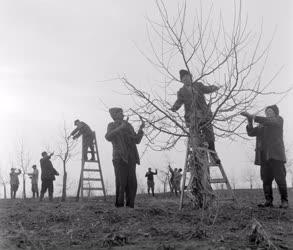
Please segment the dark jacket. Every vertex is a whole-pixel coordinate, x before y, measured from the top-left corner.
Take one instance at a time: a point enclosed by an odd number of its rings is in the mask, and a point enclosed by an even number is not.
[[[286,163],[285,149],[283,139],[283,118],[279,116],[270,118],[268,117],[264,117],[256,116],[254,121],[260,125],[254,128],[251,121],[246,128],[249,136],[256,136],[256,144],[255,165],[261,165],[263,161],[266,161],[270,159],[278,160]]]
[[[41,172],[41,179],[44,180],[55,180],[55,175],[59,175],[55,168],[53,166],[49,156],[45,157],[47,158],[43,158],[40,160]]]
[[[70,135],[73,136],[74,139],[76,139],[82,135],[86,140],[89,139],[93,139],[93,132],[87,124],[81,121],[79,126],[72,131]]]
[[[154,181],[154,177],[152,176],[157,175],[157,169],[155,172],[149,171],[145,174],[145,176],[147,179],[147,181]]]
[[[193,87],[184,85],[177,93],[177,99],[172,108],[172,110],[176,111],[180,109],[180,107],[184,104],[185,113],[184,117],[186,122],[186,124],[190,124],[190,118],[192,111],[192,87],[195,96],[196,106],[196,114],[197,118],[202,120],[204,121],[211,118],[212,117],[212,113],[209,105],[206,103],[205,94],[209,94],[215,92],[218,88],[215,86],[205,86],[203,83],[199,82],[195,82],[191,85]]]
[[[143,135],[143,131],[141,130],[140,130],[136,133],[133,128],[131,124],[125,121],[122,121],[127,123],[126,127],[116,133],[112,135],[109,135],[109,133],[118,127],[122,123],[115,121],[117,122],[113,122],[109,123],[105,137],[108,141],[112,142],[113,148],[113,160],[118,160],[122,159],[124,162],[128,163],[130,160],[137,164],[140,164],[140,161],[138,151],[136,145],[140,143],[142,139]]]

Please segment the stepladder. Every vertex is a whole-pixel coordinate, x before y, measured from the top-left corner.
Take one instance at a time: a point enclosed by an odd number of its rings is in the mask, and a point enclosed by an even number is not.
[[[81,196],[81,200],[86,197],[98,196],[102,195],[105,200],[106,196],[105,185],[104,183],[101,164],[99,154],[95,131],[93,133],[93,138],[92,147],[87,148],[83,146],[82,149],[81,170],[76,198],[77,202]],[[84,135],[82,138],[82,145],[84,145],[85,141]],[[95,157],[94,158],[88,157],[89,154]],[[83,151],[86,150],[86,152]]]
[[[215,194],[215,198],[219,201],[237,201],[234,193],[224,169],[223,165],[222,165],[221,161],[217,161],[218,157],[214,157],[218,152],[211,150],[206,147],[199,147],[196,149],[202,152],[205,158],[204,160],[206,164],[208,176],[208,180]],[[192,196],[191,192],[192,186],[193,171],[192,170],[193,164],[197,164],[192,162],[192,158],[193,150],[190,143],[189,138],[187,141],[187,146],[185,160],[184,168],[181,186],[181,192],[179,209],[181,210],[183,206],[184,192],[189,196]],[[225,193],[220,191],[226,189]]]

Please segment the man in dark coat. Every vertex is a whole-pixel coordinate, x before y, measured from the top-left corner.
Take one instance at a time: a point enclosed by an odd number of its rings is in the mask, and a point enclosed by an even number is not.
[[[76,139],[80,137],[81,136],[83,136],[82,141],[82,152],[84,159],[84,160],[88,160],[87,156],[87,152],[88,148],[90,148],[91,158],[90,160],[93,161],[95,160],[94,149],[94,137],[93,132],[90,128],[86,123],[79,120],[75,120],[73,124],[77,127],[71,132],[70,137],[71,135],[73,139]]]
[[[55,179],[56,174],[58,176],[59,174],[53,166],[51,161],[50,158],[51,158],[53,154],[52,152],[49,156],[47,153],[48,152],[43,152],[42,155],[42,157],[40,161],[41,171],[41,177],[42,183],[40,197],[40,201],[42,201],[47,190],[48,189],[49,196],[49,200],[52,201],[53,199],[53,182]]]
[[[154,175],[157,175],[157,170],[154,171],[156,172],[152,172],[150,167],[149,169],[148,167],[148,171],[145,175],[145,176],[147,179],[147,190],[149,195],[150,193],[150,189],[152,192],[152,196],[154,196]]]
[[[112,108],[108,110],[114,122],[109,123],[105,137],[109,141],[113,144],[113,162],[115,174],[116,192],[116,198],[115,207],[124,207],[124,195],[126,192],[126,206],[133,208],[137,189],[136,168],[136,164],[140,164],[140,161],[136,145],[140,143],[142,139],[143,135],[144,122],[143,121],[137,133],[134,130],[131,124],[127,120],[123,120],[124,116],[122,108]]]
[[[255,164],[261,166],[261,178],[263,182],[263,188],[266,201],[264,204],[260,204],[259,206],[269,207],[273,207],[273,198],[272,183],[274,178],[278,186],[281,198],[281,208],[288,208],[288,200],[286,178],[286,170],[284,165],[286,161],[285,150],[283,139],[283,118],[279,114],[279,108],[275,105],[266,107],[265,111],[266,117],[254,116],[246,112],[241,113],[248,119],[247,132],[249,136],[256,136],[256,153]],[[253,121],[259,124],[257,127],[253,127]]]
[[[215,138],[212,123],[211,125],[212,113],[210,106],[206,103],[205,94],[210,94],[217,91],[219,87],[213,85],[207,86],[200,82],[192,82],[192,75],[186,70],[180,70],[179,72],[181,81],[184,85],[179,90],[177,93],[177,99],[172,108],[170,109],[174,112],[180,109],[183,104],[185,111],[184,119],[185,117],[186,126],[189,128],[191,124],[191,119],[193,104],[193,97],[194,95],[195,103],[196,115],[195,119],[199,125],[199,129],[205,140],[208,144],[208,149],[215,151]],[[214,158],[217,164],[221,161],[215,153]]]

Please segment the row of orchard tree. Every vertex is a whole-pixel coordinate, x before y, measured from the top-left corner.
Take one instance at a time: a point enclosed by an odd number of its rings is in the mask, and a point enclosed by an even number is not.
[[[71,160],[78,154],[77,145],[77,141],[70,139],[70,131],[68,127],[64,121],[63,126],[59,133],[59,138],[56,144],[54,156],[59,160],[62,165],[62,174],[63,178],[62,183],[62,201],[66,201],[65,200],[67,196],[68,182],[67,166],[70,160]],[[14,154],[15,158],[10,160],[10,168],[19,168],[21,171],[22,195],[24,199],[27,197],[27,190],[26,190],[29,173],[31,172],[31,167],[33,163],[31,157],[30,152],[26,146],[23,139],[20,139],[16,144],[15,150]],[[9,174],[5,172],[3,166],[0,169],[0,183],[3,187],[3,195],[6,200],[7,197],[7,193],[9,182]],[[47,145],[46,150],[51,151]]]

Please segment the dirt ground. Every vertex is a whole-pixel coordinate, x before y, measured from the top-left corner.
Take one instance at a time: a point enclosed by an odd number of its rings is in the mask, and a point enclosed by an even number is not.
[[[138,195],[135,209],[122,208],[118,209],[113,206],[113,196],[106,201],[93,199],[77,202],[70,198],[67,202],[60,202],[57,197],[53,203],[46,201],[41,203],[36,200],[29,199],[25,200],[0,200],[0,249],[106,249],[112,248],[117,249],[208,249],[269,249],[260,241],[259,245],[250,242],[248,236],[251,232],[254,217],[260,222],[267,233],[270,240],[280,249],[293,249],[293,189],[289,190],[290,208],[286,210],[278,208],[279,196],[275,195],[276,208],[259,208],[255,205],[263,200],[262,190],[235,190],[238,198],[238,204],[229,203],[220,203],[207,210],[195,210],[187,203],[182,211],[178,211],[179,198],[168,195],[159,195],[153,198],[146,195]]]

